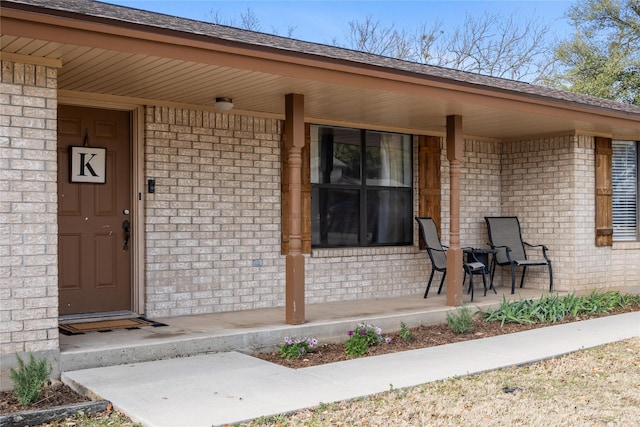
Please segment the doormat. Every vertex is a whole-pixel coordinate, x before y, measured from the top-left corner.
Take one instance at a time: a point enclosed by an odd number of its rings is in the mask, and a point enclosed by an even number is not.
[[[120,329],[138,329],[142,327],[149,327],[168,326],[165,324],[153,321],[141,317],[139,318],[119,319],[78,323],[59,325],[59,332],[65,335],[75,335],[90,332],[107,332]]]

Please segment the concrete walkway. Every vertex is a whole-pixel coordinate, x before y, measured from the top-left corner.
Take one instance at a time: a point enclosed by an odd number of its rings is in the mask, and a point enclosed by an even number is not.
[[[360,397],[399,388],[407,387],[458,376],[530,363],[587,348],[640,336],[640,311],[624,314],[536,329],[518,333],[392,354],[364,358],[295,370],[277,365],[237,352],[225,352],[198,356],[66,372],[62,376],[63,381],[77,389],[84,389],[97,397],[111,401],[115,407],[136,421],[148,426],[189,427],[232,424],[260,417],[295,411],[325,403]]]

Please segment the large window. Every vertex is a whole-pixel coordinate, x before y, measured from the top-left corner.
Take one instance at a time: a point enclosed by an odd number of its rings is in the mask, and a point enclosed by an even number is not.
[[[616,241],[635,241],[640,239],[638,223],[639,211],[639,199],[638,192],[639,184],[638,175],[639,153],[639,142],[635,141],[613,141],[612,146],[613,150],[612,167],[613,207],[613,239]]]
[[[325,126],[311,126],[312,247],[407,245],[412,244],[412,144],[410,135]]]

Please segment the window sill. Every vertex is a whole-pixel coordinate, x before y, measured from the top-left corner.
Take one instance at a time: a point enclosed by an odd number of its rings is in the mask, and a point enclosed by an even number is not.
[[[631,241],[627,242],[613,242],[612,249],[613,250],[640,250],[640,241],[634,242],[636,241]]]
[[[374,247],[364,247],[360,248],[356,247],[346,248],[327,248],[313,249],[311,255],[312,258],[326,258],[343,257],[366,256],[393,255],[414,254],[419,252],[418,246],[408,246],[396,246]]]

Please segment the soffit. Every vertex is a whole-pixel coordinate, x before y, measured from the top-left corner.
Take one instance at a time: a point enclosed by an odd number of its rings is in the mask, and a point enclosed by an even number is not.
[[[284,114],[284,94],[299,93],[305,95],[305,115],[308,121],[361,126],[370,128],[399,130],[416,133],[444,135],[446,115],[454,114],[463,116],[464,133],[469,136],[501,140],[511,140],[531,136],[579,131],[605,135],[615,134],[619,137],[640,138],[640,126],[636,116],[634,124],[625,117],[609,117],[586,113],[571,107],[532,99],[530,103],[512,96],[456,89],[454,84],[425,85],[417,78],[401,78],[397,80],[381,77],[374,72],[364,76],[355,75],[350,71],[323,71],[301,63],[284,65],[263,59],[259,62],[236,61],[243,66],[235,67],[233,58],[216,56],[213,52],[194,55],[197,60],[185,59],[190,55],[173,54],[174,50],[148,48],[148,53],[142,53],[134,47],[123,48],[122,44],[111,49],[87,44],[40,40],[35,38],[2,34],[0,38],[1,52],[34,58],[60,59],[62,65],[58,73],[58,89],[67,92],[125,97],[143,103],[173,104],[206,108],[211,108],[216,96],[232,96],[237,111],[282,118]],[[185,46],[178,51],[188,52]]]

